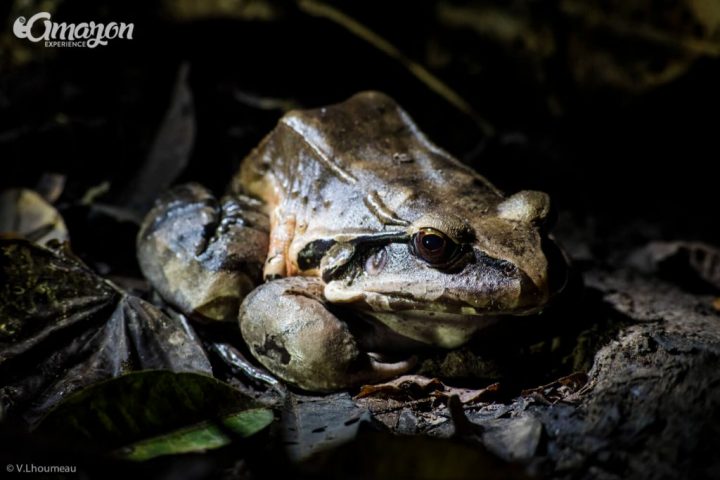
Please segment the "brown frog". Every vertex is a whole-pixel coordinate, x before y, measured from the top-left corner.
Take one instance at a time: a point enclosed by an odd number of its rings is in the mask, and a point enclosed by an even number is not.
[[[165,300],[193,316],[217,320],[239,320],[242,335],[254,357],[275,375],[305,390],[329,391],[392,378],[413,368],[412,353],[423,346],[457,348],[484,328],[506,317],[538,313],[565,284],[565,262],[544,228],[551,207],[547,194],[526,190],[505,198],[490,182],[430,142],[394,100],[378,92],[361,92],[344,102],[323,108],[286,113],[272,132],[244,160],[225,197],[219,201],[198,184],[179,186],[159,200],[146,219],[138,237],[138,258],[144,274]]]

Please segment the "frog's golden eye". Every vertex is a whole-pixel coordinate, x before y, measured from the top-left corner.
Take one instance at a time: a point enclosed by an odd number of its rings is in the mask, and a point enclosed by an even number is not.
[[[423,228],[412,236],[412,243],[414,254],[431,265],[441,265],[447,263],[457,252],[458,246],[455,242],[442,232],[431,228]]]

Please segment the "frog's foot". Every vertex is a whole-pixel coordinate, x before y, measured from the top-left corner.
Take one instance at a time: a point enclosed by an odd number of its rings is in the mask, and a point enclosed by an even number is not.
[[[313,391],[328,391],[358,386],[367,383],[375,383],[395,377],[407,372],[415,365],[414,359],[392,363],[381,361],[378,356],[362,351],[347,324],[332,314],[323,298],[323,284],[319,279],[306,277],[287,277],[261,285],[248,295],[241,306],[239,317],[242,334],[252,353],[264,366],[284,380],[303,389]]]
[[[138,260],[144,275],[165,300],[187,314],[210,320],[235,320],[242,299],[260,280],[263,263],[268,246],[268,219],[260,210],[261,204],[255,200],[241,196],[227,197],[219,201],[205,188],[196,184],[188,184],[176,187],[160,198],[145,218],[137,239]]]

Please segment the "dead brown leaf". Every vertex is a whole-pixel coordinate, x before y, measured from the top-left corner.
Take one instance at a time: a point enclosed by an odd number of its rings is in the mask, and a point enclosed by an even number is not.
[[[583,372],[576,372],[558,379],[548,384],[534,388],[523,390],[521,393],[522,396],[535,396],[547,401],[553,403],[563,400],[569,400],[571,396],[579,392],[588,380],[587,374]]]
[[[356,395],[355,399],[371,397],[391,399],[412,400],[434,398],[446,401],[453,396],[457,396],[462,404],[474,403],[496,397],[500,390],[500,385],[496,383],[482,389],[472,389],[451,387],[446,385],[436,378],[430,378],[419,375],[405,375],[388,382],[379,384],[362,386],[360,392]]]

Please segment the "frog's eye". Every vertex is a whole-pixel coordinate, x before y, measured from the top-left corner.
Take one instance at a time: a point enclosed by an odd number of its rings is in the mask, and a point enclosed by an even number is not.
[[[446,235],[442,232],[431,228],[423,228],[412,236],[412,243],[414,254],[431,265],[441,265],[447,263],[454,255],[457,251],[458,245]]]

